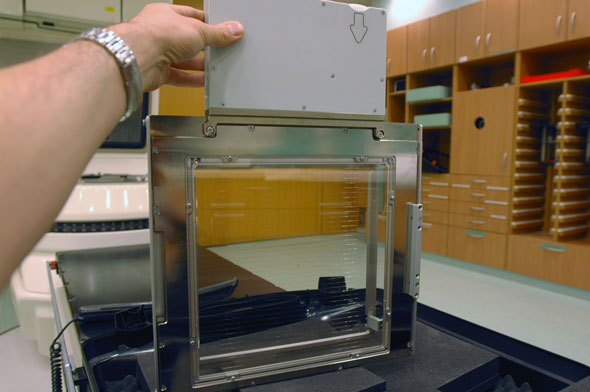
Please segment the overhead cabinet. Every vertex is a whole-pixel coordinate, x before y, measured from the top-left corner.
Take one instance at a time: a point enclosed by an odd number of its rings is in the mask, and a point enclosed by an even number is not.
[[[408,25],[408,71],[413,72],[453,64],[455,59],[456,10]]]
[[[404,74],[407,72],[407,35],[408,27],[405,26],[387,31],[387,41],[386,54],[387,58],[386,69],[386,75],[389,77]]]
[[[590,25],[586,22],[590,16],[590,3],[586,0],[521,0],[520,5],[520,21],[519,41],[520,49],[526,49],[563,42],[569,40],[584,38],[590,36]]]

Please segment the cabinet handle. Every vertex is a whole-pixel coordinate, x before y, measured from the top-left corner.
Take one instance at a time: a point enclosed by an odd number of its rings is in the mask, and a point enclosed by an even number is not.
[[[484,184],[488,182],[484,179],[472,179],[471,182],[479,184]]]
[[[426,65],[426,59],[427,49],[423,49],[422,54],[422,60],[424,65]]]
[[[471,196],[481,198],[486,196],[486,194],[482,193],[471,193]]]
[[[434,65],[434,61],[435,47],[432,47],[430,51],[430,61],[431,65]]]
[[[483,238],[486,236],[485,233],[477,231],[471,230],[466,230],[465,233],[470,236],[474,238],[479,238],[477,239]]]
[[[431,217],[431,214],[429,213],[423,213],[423,217]]]
[[[486,36],[485,42],[486,50],[489,51],[490,49],[491,33],[487,33]]]
[[[506,171],[507,161],[508,154],[506,152],[503,154],[502,163],[502,171],[504,172]]]
[[[425,205],[429,205],[433,203],[430,201],[423,201],[422,204]]]
[[[574,33],[575,27],[574,28],[575,24],[576,12],[572,12],[570,16],[570,29],[572,34]]]
[[[560,35],[560,31],[562,16],[560,15],[558,15],[556,19],[556,31],[558,38]]]
[[[563,246],[556,245],[545,243],[541,243],[540,246],[544,249],[550,251],[559,253],[563,253],[566,252],[567,248]]]
[[[422,192],[424,193],[428,193],[432,192],[432,190],[427,188],[422,188]]]
[[[387,68],[388,72],[391,72],[391,68],[390,70],[391,64],[391,58],[388,58],[387,61]]]
[[[477,35],[475,39],[475,46],[476,50],[479,50],[481,38],[481,35]]]
[[[485,208],[481,207],[470,206],[470,209],[473,211],[484,211],[484,209]]]
[[[484,225],[485,223],[484,221],[474,220],[470,219],[472,220],[469,220],[469,224],[470,223],[477,225]]]
[[[427,222],[423,222],[423,228],[426,229],[430,229],[432,226],[432,224]]]

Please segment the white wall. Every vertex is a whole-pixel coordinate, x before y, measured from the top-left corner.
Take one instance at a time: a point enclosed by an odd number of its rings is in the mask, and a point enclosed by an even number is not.
[[[404,25],[458,8],[468,4],[473,3],[480,0],[371,0],[371,6],[386,9],[388,13],[388,17],[387,30]]]

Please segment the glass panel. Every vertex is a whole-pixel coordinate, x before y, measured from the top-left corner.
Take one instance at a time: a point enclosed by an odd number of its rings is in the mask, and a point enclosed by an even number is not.
[[[199,293],[199,375],[202,380],[253,367],[272,366],[295,360],[343,355],[353,350],[384,350],[384,333],[367,321],[369,316],[382,317],[385,262],[385,234],[388,210],[385,197],[391,168],[385,164],[315,165],[282,165],[275,162],[271,165],[257,164],[224,169],[218,164],[200,164],[194,172],[197,213],[197,270]],[[373,222],[373,229],[366,227]]]

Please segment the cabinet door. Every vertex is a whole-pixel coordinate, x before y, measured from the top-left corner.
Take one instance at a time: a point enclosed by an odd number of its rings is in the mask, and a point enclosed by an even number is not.
[[[486,0],[485,23],[485,34],[483,38],[484,44],[484,56],[494,55],[507,50],[516,50],[517,46],[518,30],[518,22],[519,2],[516,0]]]
[[[407,73],[407,25],[399,28],[387,31],[387,64],[386,73],[387,77],[401,75]]]
[[[429,57],[430,43],[429,39],[430,33],[430,19],[423,20],[413,23],[408,26],[408,72],[413,72],[423,70],[429,67]]]
[[[505,86],[457,93],[454,98],[453,107],[453,122],[451,138],[451,172],[457,174],[468,174],[509,176],[511,172],[511,157],[514,121],[515,90],[513,86]]]
[[[568,39],[574,39],[590,37],[590,23],[587,22],[590,20],[590,2],[587,0],[569,0],[568,7]]]
[[[485,21],[485,10],[483,2],[478,2],[462,7],[457,10],[456,48],[456,56],[457,62],[462,62],[475,59],[482,57],[484,41],[483,40],[483,28]]]
[[[430,48],[428,53],[430,66],[433,67],[438,67],[448,65],[454,63],[455,55],[456,29],[456,11],[452,11],[430,18]]]
[[[567,7],[566,0],[520,0],[519,48],[524,49],[557,43],[566,40],[566,15]]]

